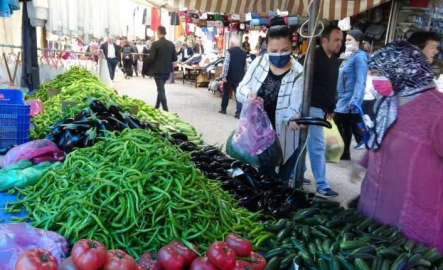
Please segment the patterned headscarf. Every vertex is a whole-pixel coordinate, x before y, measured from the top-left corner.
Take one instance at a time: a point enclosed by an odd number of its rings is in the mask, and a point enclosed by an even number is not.
[[[409,43],[405,42],[391,42],[374,53],[369,61],[369,67],[372,71],[376,71],[389,79],[394,89],[394,95],[382,98],[377,100],[374,108],[376,114],[375,125],[368,142],[369,147],[378,150],[387,132],[397,119],[398,103],[398,98],[411,96],[436,88],[433,82],[434,74],[425,56],[420,49]]]

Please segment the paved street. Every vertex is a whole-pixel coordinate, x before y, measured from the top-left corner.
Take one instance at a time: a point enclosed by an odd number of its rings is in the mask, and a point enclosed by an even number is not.
[[[168,102],[169,110],[178,114],[181,118],[194,126],[198,132],[203,134],[203,140],[209,144],[220,145],[224,145],[231,132],[235,129],[238,120],[234,118],[235,106],[235,102],[231,100],[228,109],[228,114],[224,115],[217,113],[220,109],[221,98],[214,95],[205,88],[195,88],[194,85],[187,84],[183,85],[181,80],[176,80],[176,84],[170,84],[166,85],[166,91]],[[360,190],[360,182],[356,183],[351,183],[350,178],[351,168],[354,164],[355,160],[359,160],[364,153],[364,149],[359,151],[355,151],[351,154],[354,161],[349,162],[345,161],[338,164],[327,164],[327,177],[333,189],[340,193],[338,200],[342,202],[347,202],[357,196]],[[125,80],[122,74],[117,74],[115,82],[115,87],[121,95],[125,95],[143,100],[149,105],[154,106],[157,96],[155,81],[152,79],[138,77],[134,77],[129,80]],[[308,170],[306,174],[306,178],[314,180],[308,163]],[[315,182],[308,188],[314,192],[315,186]]]

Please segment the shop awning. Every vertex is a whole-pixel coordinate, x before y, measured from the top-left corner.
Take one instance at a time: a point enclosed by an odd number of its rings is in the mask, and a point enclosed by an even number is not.
[[[195,10],[212,12],[233,13],[262,12],[266,12],[270,10],[274,10],[289,11],[290,14],[295,14],[306,17],[308,8],[309,0],[164,0],[160,1],[156,0],[145,0],[158,7],[162,6],[169,10],[187,8],[191,10]],[[320,19],[339,20],[363,12],[391,0],[324,0],[320,12]]]

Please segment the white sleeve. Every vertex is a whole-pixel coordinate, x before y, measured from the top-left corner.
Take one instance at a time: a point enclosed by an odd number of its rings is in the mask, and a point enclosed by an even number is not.
[[[237,89],[236,96],[238,102],[243,103],[246,101],[248,93],[252,91],[252,85],[253,79],[254,81],[253,74],[254,72],[257,67],[261,57],[258,57],[251,63],[245,75],[239,85]]]

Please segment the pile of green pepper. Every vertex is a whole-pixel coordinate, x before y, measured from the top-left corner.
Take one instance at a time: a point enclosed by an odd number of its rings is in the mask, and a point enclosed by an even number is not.
[[[110,249],[120,248],[128,251],[131,255],[136,256],[148,251],[154,251],[167,244],[174,239],[185,239],[198,243],[204,250],[210,243],[222,239],[226,233],[234,233],[250,239],[259,239],[263,232],[251,229],[259,227],[258,216],[240,207],[232,196],[222,190],[218,182],[209,180],[194,167],[189,154],[184,154],[159,134],[144,130],[137,129],[131,130],[127,129],[119,134],[111,133],[90,148],[79,149],[69,154],[63,166],[48,170],[36,185],[18,190],[26,198],[8,207],[9,211],[20,211],[23,206],[30,215],[18,221],[30,220],[33,226],[57,232],[69,239],[72,243],[83,238],[100,240]]]

